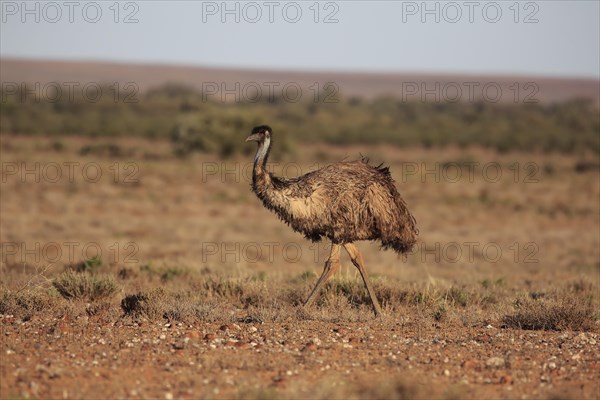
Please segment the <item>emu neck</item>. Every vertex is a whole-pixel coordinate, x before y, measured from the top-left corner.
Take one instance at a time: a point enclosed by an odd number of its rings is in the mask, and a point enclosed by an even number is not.
[[[270,184],[270,178],[266,172],[266,165],[270,150],[271,144],[271,140],[268,136],[260,145],[255,156],[254,162],[253,175],[253,187],[255,192],[259,193],[258,186],[262,184],[266,184],[268,180]]]

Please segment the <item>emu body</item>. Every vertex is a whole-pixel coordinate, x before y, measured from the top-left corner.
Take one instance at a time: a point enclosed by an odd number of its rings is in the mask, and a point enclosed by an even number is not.
[[[264,125],[254,128],[247,141],[258,141],[258,148],[254,161],[252,189],[266,208],[274,212],[294,230],[303,234],[308,240],[319,241],[324,237],[332,241],[331,251],[323,272],[316,285],[305,303],[305,308],[311,304],[323,284],[339,267],[340,250],[342,246],[346,249],[353,263],[359,271],[372,301],[375,315],[381,314],[379,303],[369,283],[362,256],[353,242],[359,240],[379,240],[384,248],[390,248],[399,253],[409,252],[416,240],[418,233],[416,222],[396,188],[388,168],[370,166],[366,160],[335,163],[293,179],[278,178],[266,171],[266,164],[272,144],[272,129]]]

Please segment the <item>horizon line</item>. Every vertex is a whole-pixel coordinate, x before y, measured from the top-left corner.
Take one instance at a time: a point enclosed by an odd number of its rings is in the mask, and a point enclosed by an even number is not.
[[[270,67],[221,65],[149,60],[100,59],[96,58],[73,58],[65,57],[61,58],[47,57],[0,55],[0,62],[9,61],[34,62],[52,62],[100,64],[109,64],[125,66],[146,66],[212,69],[230,71],[239,71],[271,73],[298,73],[311,74],[332,73],[348,75],[372,75],[447,76],[484,77],[527,78],[532,77],[545,79],[592,80],[600,82],[600,71],[598,76],[578,75],[566,75],[516,72],[512,73],[502,72],[478,72],[456,71],[426,70],[428,71],[401,70],[343,69],[335,69],[316,67],[305,68],[301,69],[289,67],[274,68]]]

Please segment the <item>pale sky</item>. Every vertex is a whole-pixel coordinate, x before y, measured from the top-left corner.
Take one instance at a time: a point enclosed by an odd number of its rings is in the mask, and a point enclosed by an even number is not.
[[[253,68],[314,70],[361,71],[569,76],[600,78],[600,1],[427,1],[268,1],[119,1],[9,1],[1,0],[0,56],[7,57],[92,60]]]

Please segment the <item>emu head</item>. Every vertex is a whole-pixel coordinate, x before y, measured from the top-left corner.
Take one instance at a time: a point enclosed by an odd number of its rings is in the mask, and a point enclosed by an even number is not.
[[[259,146],[263,144],[267,139],[270,140],[270,135],[271,137],[272,130],[269,126],[265,125],[261,125],[254,128],[253,129],[251,135],[246,138],[246,142],[251,141],[257,141],[259,144]]]
[[[271,137],[272,131],[270,127],[265,125],[254,127],[250,136],[246,138],[246,142],[249,141],[254,141],[258,142],[258,149],[254,161],[255,165],[260,164],[262,165],[266,163],[271,142]]]

